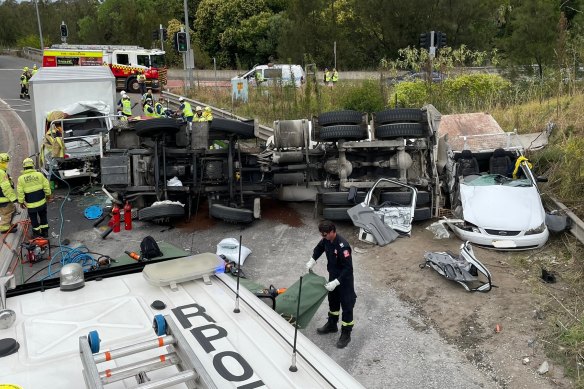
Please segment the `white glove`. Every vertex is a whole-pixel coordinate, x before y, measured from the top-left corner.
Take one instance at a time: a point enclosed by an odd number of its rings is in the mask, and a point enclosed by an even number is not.
[[[305,264],[307,272],[311,271],[311,270],[314,266],[316,264],[316,260],[313,259],[313,258],[309,258],[311,259]]]
[[[337,280],[339,279],[334,279],[334,280],[330,282],[325,284],[324,287],[330,292],[331,292],[341,283]]]

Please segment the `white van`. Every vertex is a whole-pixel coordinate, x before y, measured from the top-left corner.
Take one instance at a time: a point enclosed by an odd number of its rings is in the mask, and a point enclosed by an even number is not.
[[[280,84],[285,85],[290,85],[294,84],[296,87],[300,87],[306,80],[305,73],[301,65],[285,64],[269,64],[265,65],[257,65],[239,78],[246,78],[250,84],[257,85],[256,74],[258,71],[261,75],[263,80],[261,85],[276,85]]]

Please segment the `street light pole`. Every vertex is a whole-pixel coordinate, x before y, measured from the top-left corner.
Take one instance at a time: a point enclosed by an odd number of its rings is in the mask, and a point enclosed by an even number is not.
[[[39,12],[38,7],[38,0],[35,0],[35,5],[37,17],[39,31],[40,41],[40,49],[43,50],[44,48],[44,44],[43,39],[42,30]]]

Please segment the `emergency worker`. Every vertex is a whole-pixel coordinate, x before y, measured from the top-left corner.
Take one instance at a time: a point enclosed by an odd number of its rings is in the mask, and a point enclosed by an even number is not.
[[[38,69],[36,64],[34,64],[31,74],[31,76],[33,76],[37,73]]]
[[[332,83],[333,87],[337,83],[339,78],[339,74],[335,67],[333,70],[331,78]]]
[[[206,106],[203,113],[203,121],[211,121],[213,120],[213,116],[211,108],[212,107]]]
[[[20,77],[20,88],[21,86],[20,97],[21,99],[28,98],[29,98],[28,83],[28,78],[24,71]]]
[[[201,122],[205,121],[203,115],[203,110],[201,106],[196,106],[195,111],[195,115],[193,119],[194,122]]]
[[[258,86],[260,86],[265,80],[261,71],[262,70],[256,70],[255,75],[255,79],[257,87]]]
[[[182,114],[182,116],[189,124],[190,129],[192,125],[190,123],[192,123],[194,119],[194,115],[190,103],[185,101],[184,97],[181,96],[179,99],[180,105],[180,110]]]
[[[326,85],[330,85],[331,81],[331,72],[327,69],[329,68],[325,68],[324,77],[325,86]]]
[[[316,330],[320,334],[334,333],[338,331],[337,325],[341,308],[342,310],[341,335],[336,345],[339,348],[345,348],[351,339],[351,332],[354,324],[353,315],[353,310],[356,300],[354,285],[352,259],[352,250],[348,242],[336,232],[336,226],[331,222],[326,220],[319,223],[318,228],[322,238],[313,251],[312,257],[306,264],[307,271],[311,270],[320,256],[325,252],[327,259],[327,269],[329,273],[329,282],[324,285],[328,292],[329,310],[327,323]]]
[[[14,190],[14,186],[11,178],[7,171],[10,160],[10,156],[6,153],[0,153],[0,233],[12,232],[16,232],[16,228],[11,228],[12,217],[15,211],[16,194]]]
[[[159,100],[157,101],[156,101],[154,105],[154,109],[156,113],[159,117],[163,117],[167,116],[167,110]]]
[[[140,94],[144,95],[146,92],[146,76],[142,73],[141,73],[137,75],[137,81],[139,85],[140,93]]]
[[[28,208],[28,213],[33,231],[33,236],[37,237],[41,236],[47,238],[49,229],[47,213],[47,200],[51,195],[51,191],[48,179],[40,172],[35,169],[34,162],[30,157],[23,160],[23,171],[18,179],[17,190],[18,198],[21,208]]]
[[[64,112],[58,111],[52,111],[47,116],[46,123],[47,127],[40,154],[41,162],[43,165],[47,154],[52,158],[64,158],[65,144],[64,146],[62,126],[58,119],[64,119],[68,117]]]
[[[156,101],[155,100],[153,93],[151,88],[148,88],[146,93],[142,95],[142,101],[143,103],[146,102],[147,99],[151,99],[152,102]]]
[[[152,99],[148,98],[147,98],[144,104],[143,109],[144,114],[148,117],[159,117],[154,108],[152,103]]]

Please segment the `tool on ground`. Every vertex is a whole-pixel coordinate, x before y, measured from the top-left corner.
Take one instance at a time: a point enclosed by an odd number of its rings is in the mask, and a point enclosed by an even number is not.
[[[137,261],[141,261],[142,260],[142,256],[135,252],[125,251],[124,251],[129,257]]]
[[[125,230],[132,230],[132,207],[128,200],[126,202],[123,209],[124,209],[124,220]]]
[[[96,220],[93,224],[93,227],[98,227],[108,216],[111,217],[112,215],[112,213],[110,212],[108,213],[103,213],[100,218]]]
[[[26,254],[22,256],[22,264],[27,263],[31,266],[36,263],[45,259],[51,259],[50,247],[50,243],[48,239],[42,238],[32,238],[27,242],[21,244],[22,249],[26,250]]]

